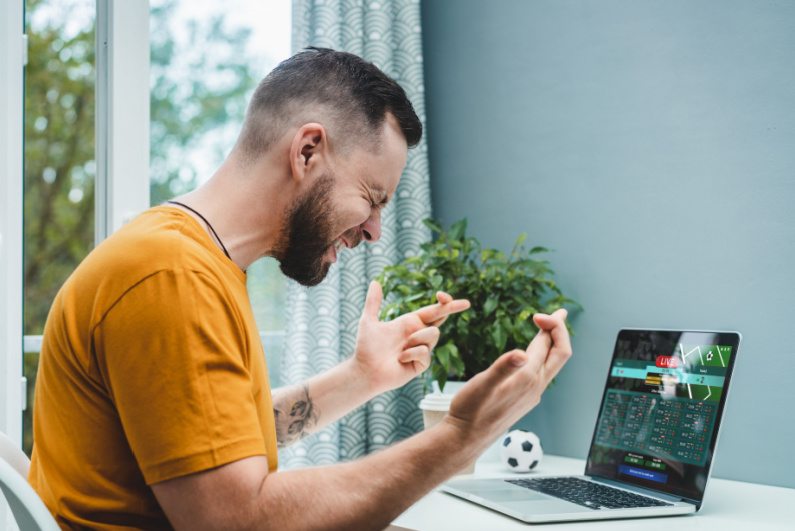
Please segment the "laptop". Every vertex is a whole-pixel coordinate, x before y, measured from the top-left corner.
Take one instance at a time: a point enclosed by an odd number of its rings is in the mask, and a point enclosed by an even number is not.
[[[538,477],[534,475],[521,475],[508,479],[454,479],[441,486],[442,490],[525,522],[538,523],[665,516],[695,513],[700,509],[712,466],[720,428],[741,336],[738,332],[718,332],[622,329],[618,334],[583,476]]]

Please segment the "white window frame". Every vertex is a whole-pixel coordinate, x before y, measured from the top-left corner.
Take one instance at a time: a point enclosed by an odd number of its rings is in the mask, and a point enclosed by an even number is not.
[[[96,129],[96,161],[95,244],[99,243],[133,217],[149,208],[149,0],[97,0]],[[22,445],[22,411],[25,406],[25,393],[21,378],[23,373],[23,350],[30,351],[37,337],[23,338],[23,284],[24,94],[24,55],[27,51],[24,39],[24,0],[3,0],[0,4],[0,79],[0,147],[0,430]]]
[[[150,200],[149,150],[150,96],[149,67],[150,63],[149,28],[149,0],[97,0],[96,40],[96,142],[95,147],[97,166],[95,186],[95,241],[97,245],[137,214],[149,208]]]
[[[25,55],[27,50],[24,38],[24,0],[5,0],[0,3],[0,80],[0,140],[0,390],[0,430],[22,447],[22,388],[23,280],[23,200],[24,178],[23,170],[24,96],[23,91]],[[11,529],[16,528],[4,499],[0,496],[0,527]]]
[[[4,80],[0,85],[0,185],[0,385],[3,391],[0,395],[0,430],[20,444],[22,439],[22,404],[21,379],[22,375],[23,291],[23,153],[24,67],[26,48],[24,44],[24,0],[7,0],[0,3],[0,77]]]

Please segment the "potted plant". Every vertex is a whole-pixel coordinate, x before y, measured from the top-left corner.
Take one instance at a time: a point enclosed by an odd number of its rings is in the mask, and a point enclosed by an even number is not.
[[[539,254],[549,252],[545,247],[534,247],[527,252],[523,244],[527,234],[520,235],[509,255],[494,249],[484,249],[476,238],[466,235],[467,221],[465,217],[446,230],[432,218],[423,221],[437,236],[435,240],[421,245],[421,254],[407,258],[400,263],[386,267],[378,279],[382,286],[387,303],[381,311],[381,319],[390,320],[436,301],[436,291],[449,292],[455,298],[465,298],[471,302],[470,310],[449,317],[442,326],[439,344],[433,351],[431,357],[430,375],[442,390],[449,378],[466,380],[490,366],[502,353],[515,348],[525,348],[538,331],[531,317],[537,312],[551,313],[567,304],[582,309],[578,303],[564,296],[551,277],[553,273],[546,260],[536,258]]]

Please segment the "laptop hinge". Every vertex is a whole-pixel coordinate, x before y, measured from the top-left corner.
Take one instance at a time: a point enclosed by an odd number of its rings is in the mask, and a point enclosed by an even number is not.
[[[610,486],[625,489],[643,495],[658,498],[670,502],[684,502],[694,505],[698,505],[695,501],[646,488],[641,487],[627,483],[596,476],[587,476],[590,480]]]

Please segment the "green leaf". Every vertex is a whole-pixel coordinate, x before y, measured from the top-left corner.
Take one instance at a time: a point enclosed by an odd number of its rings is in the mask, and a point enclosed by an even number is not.
[[[399,302],[395,302],[389,304],[382,309],[379,316],[381,320],[391,320],[393,317],[396,311],[399,307]]]
[[[536,246],[531,249],[528,253],[528,254],[532,254],[543,253],[549,252],[549,249],[540,246]]]
[[[550,314],[554,313],[556,311],[561,308],[561,305],[557,303],[552,303],[547,305],[544,309],[543,313]]]
[[[513,331],[513,337],[519,347],[525,347],[533,338],[537,332],[537,327],[530,321],[525,320],[516,324]]]
[[[431,218],[426,218],[421,222],[432,231],[440,234],[444,231],[440,224],[435,221]]]
[[[435,349],[434,350],[434,354],[438,360],[439,364],[446,369],[450,367],[450,350],[448,345],[444,345]]]
[[[488,299],[487,300],[483,307],[483,316],[488,317],[492,313],[493,313],[499,303],[499,298],[495,296]]]
[[[415,272],[409,272],[408,277],[409,279],[414,280],[418,282],[423,283],[427,281],[427,276],[425,273]]]
[[[507,341],[508,336],[506,331],[500,322],[494,322],[492,326],[491,334],[494,341],[497,352],[502,353]]]
[[[463,316],[455,320],[455,325],[454,332],[452,336],[459,340],[467,337],[468,333],[468,319],[464,319]]]
[[[516,249],[519,249],[519,246],[522,245],[527,237],[527,233],[525,232],[526,233],[522,234],[517,238],[516,239],[516,243],[513,244],[513,249],[511,249],[511,256],[518,256]],[[524,247],[521,248],[524,249]]]
[[[506,332],[506,336],[512,334],[514,327],[513,322],[512,324],[511,319],[506,316],[505,316],[500,319],[500,324],[501,322],[502,326]]]
[[[450,352],[451,359],[460,359],[460,354],[458,348],[452,340],[446,344],[446,345]]]
[[[439,388],[443,391],[445,385],[448,377],[448,371],[437,365],[433,368],[432,373],[433,373],[433,377],[439,384]]]
[[[427,296],[424,292],[420,292],[410,296],[406,298],[403,302],[407,304],[424,298]]]
[[[451,240],[461,240],[464,236],[466,231],[467,225],[467,217],[462,219],[452,225],[449,232],[449,236]]]
[[[451,340],[445,345],[448,347],[450,355],[450,370],[458,377],[463,377],[465,373],[465,366],[463,362],[460,357],[460,353],[455,343]]]
[[[457,377],[461,377],[465,376],[466,370],[464,362],[459,358],[451,358],[451,370]]]

